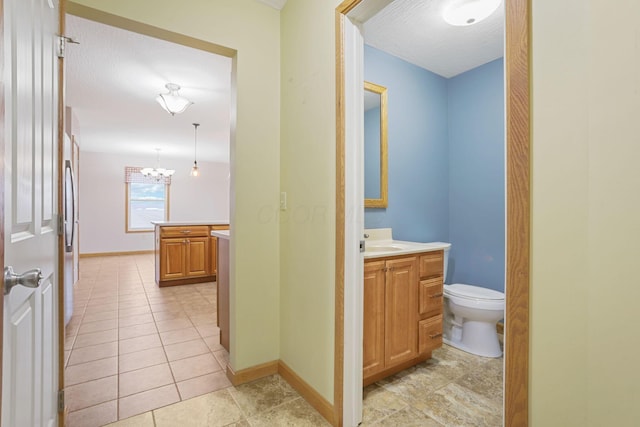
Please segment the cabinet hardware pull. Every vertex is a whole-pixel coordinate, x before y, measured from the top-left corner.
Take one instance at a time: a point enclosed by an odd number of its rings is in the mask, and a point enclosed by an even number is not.
[[[432,339],[434,339],[442,336],[442,333],[439,333],[430,335],[428,336]]]
[[[443,293],[438,293],[430,295],[430,298],[435,298],[442,297],[443,295]]]
[[[184,234],[188,234],[192,231],[188,230],[182,230],[182,233]]]

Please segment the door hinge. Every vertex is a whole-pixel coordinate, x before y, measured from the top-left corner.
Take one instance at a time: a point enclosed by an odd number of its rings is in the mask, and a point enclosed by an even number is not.
[[[65,221],[62,215],[58,215],[58,219],[57,230],[58,236],[62,236],[64,233],[65,225]]]
[[[64,390],[60,390],[59,392],[58,390],[58,412],[60,413],[64,412],[65,407],[64,398]]]
[[[60,58],[64,58],[65,57],[65,53],[66,47],[67,42],[74,44],[78,44],[80,43],[71,37],[59,35],[58,38],[59,43],[58,48],[58,52],[57,56]]]

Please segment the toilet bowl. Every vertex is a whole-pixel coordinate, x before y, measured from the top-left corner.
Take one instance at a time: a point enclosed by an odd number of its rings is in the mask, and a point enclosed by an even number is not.
[[[505,300],[505,295],[501,292],[476,286],[461,284],[444,285],[444,314],[443,337],[444,342],[452,346],[473,354],[486,357],[500,357],[502,353],[496,329],[496,323],[504,318]]]

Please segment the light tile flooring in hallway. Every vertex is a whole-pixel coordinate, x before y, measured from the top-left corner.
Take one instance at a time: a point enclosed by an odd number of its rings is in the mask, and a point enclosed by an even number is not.
[[[326,421],[280,377],[276,375],[236,387],[231,386],[223,372],[228,355],[219,344],[219,331],[216,325],[216,295],[214,283],[158,288],[154,281],[154,265],[152,255],[81,258],[81,276],[74,293],[74,315],[67,328],[65,350],[66,372],[66,399],[70,412],[67,425],[71,427],[91,427],[113,423],[118,427],[187,426],[329,426]],[[362,426],[500,426],[502,407],[502,359],[487,359],[471,355],[445,345],[428,361],[365,388]]]

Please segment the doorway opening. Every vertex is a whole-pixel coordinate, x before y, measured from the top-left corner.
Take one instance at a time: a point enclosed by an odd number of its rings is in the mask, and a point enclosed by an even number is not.
[[[528,50],[528,28],[529,10],[526,2],[506,0],[506,28],[505,76],[506,84],[506,173],[507,177],[506,282],[505,364],[504,411],[503,421],[505,425],[527,425],[528,328],[528,266],[529,230],[528,149],[529,145]],[[357,140],[358,100],[362,99],[362,36],[358,27],[390,2],[344,1],[337,9],[337,38],[338,124],[338,165],[345,164],[345,168],[338,171],[337,197],[336,318],[336,416],[343,419],[345,425],[357,424],[361,413],[358,404],[360,383],[352,374],[358,367],[358,358],[351,355],[360,353],[357,331],[361,326],[353,313],[362,311],[361,298],[353,290],[358,284],[350,281],[359,276],[357,258],[350,254],[355,242],[363,237],[361,224],[345,221],[344,212],[357,211],[359,200],[344,200],[344,194],[358,194],[351,179],[357,167],[358,149],[351,146]]]
[[[67,9],[66,34],[82,44],[78,47],[67,43],[67,131],[79,143],[79,190],[80,260],[79,282],[74,286],[77,311],[66,328],[65,343],[60,359],[65,375],[59,386],[65,389],[70,425],[90,414],[104,416],[107,423],[229,386],[225,371],[230,357],[220,344],[217,316],[215,283],[209,282],[159,288],[156,282],[154,229],[140,232],[130,218],[176,221],[187,224],[212,222],[229,224],[232,166],[229,152],[234,139],[231,118],[235,113],[235,51],[227,48],[93,10],[71,3]],[[175,173],[160,185],[166,188],[162,202],[156,203],[156,193],[134,199],[125,178],[125,167],[148,167],[174,169]],[[194,103],[181,114],[169,115],[155,100],[169,82],[181,85],[180,94]],[[205,236],[193,236],[207,245],[210,239],[208,228]],[[189,176],[195,161],[201,175]],[[133,203],[149,207],[136,210]],[[165,215],[156,218],[158,209]]]

